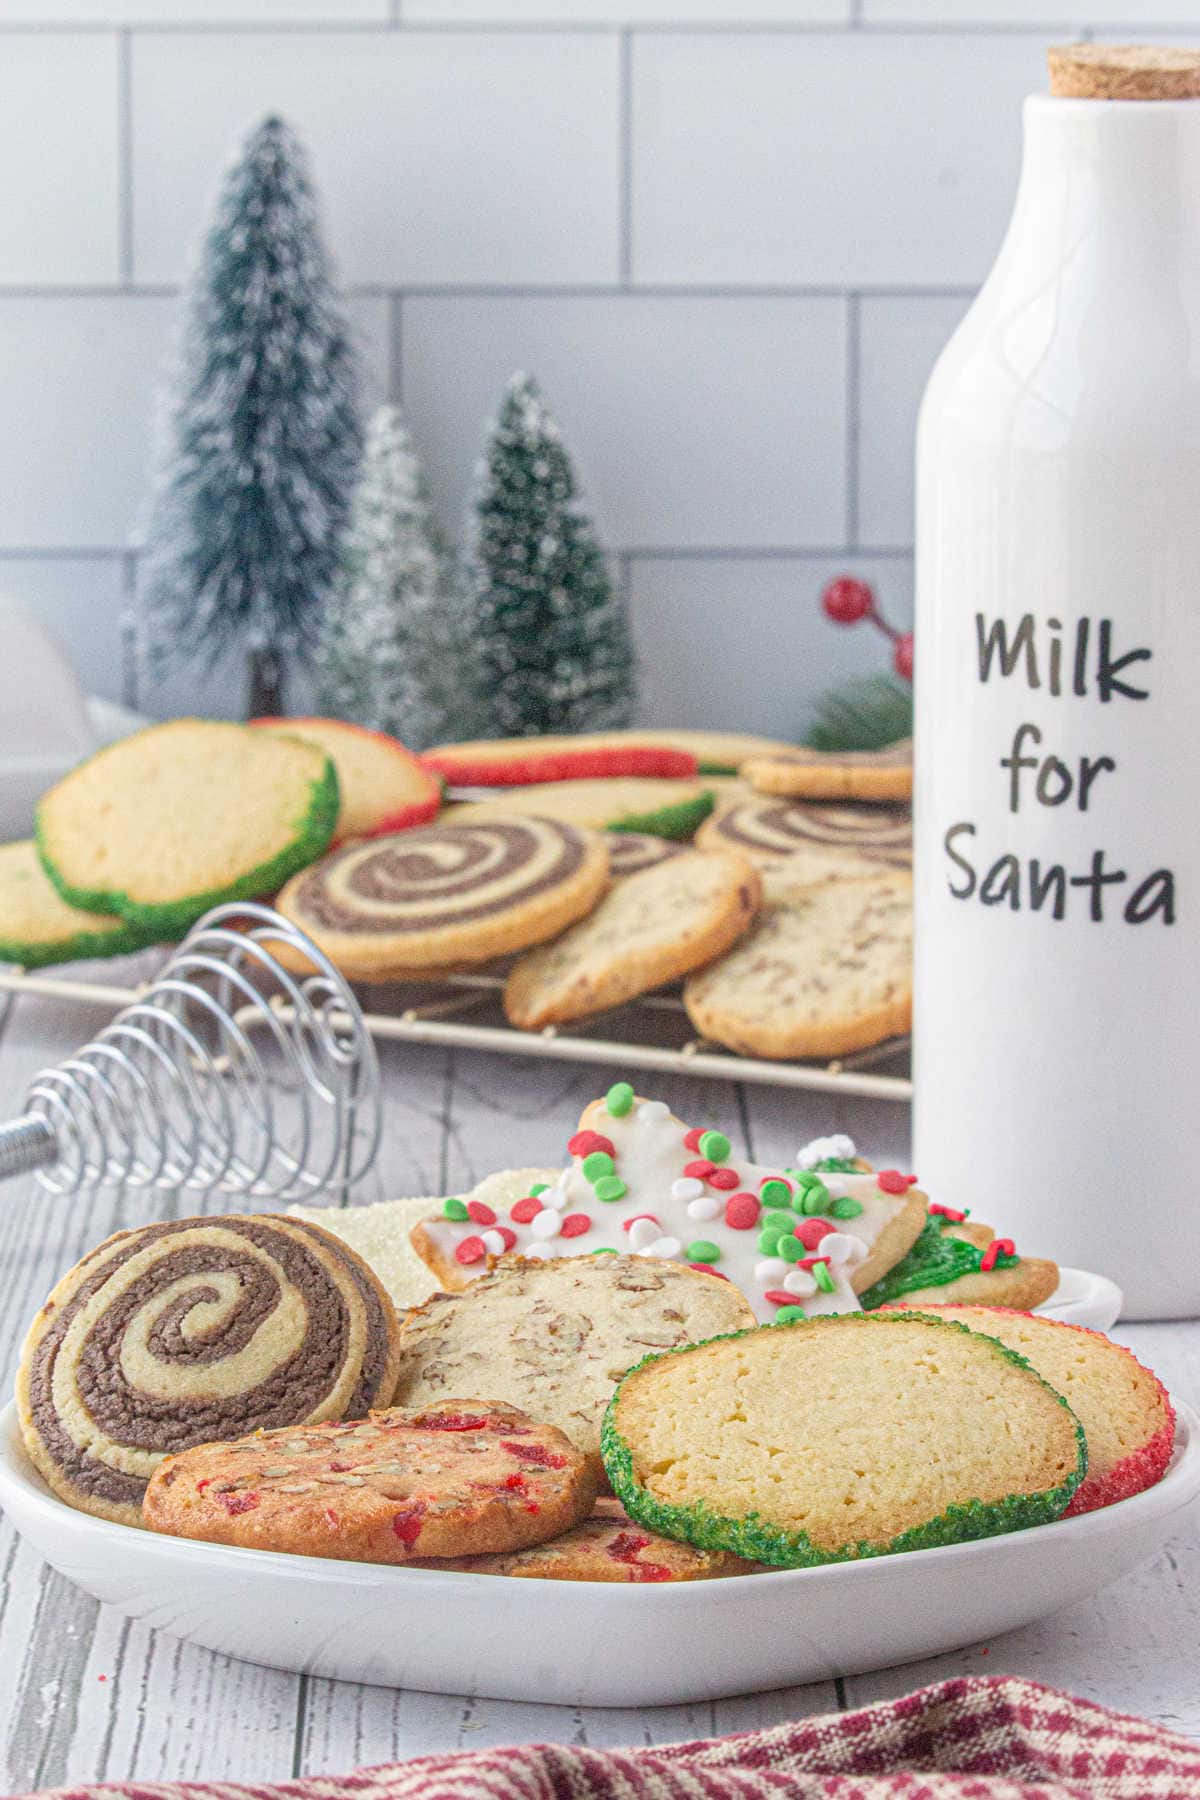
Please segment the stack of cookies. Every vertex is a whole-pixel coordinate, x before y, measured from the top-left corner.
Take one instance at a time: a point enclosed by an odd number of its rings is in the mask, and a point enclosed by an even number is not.
[[[468,1198],[447,1200],[418,1223],[413,1239],[444,1288],[413,1307],[348,1242],[353,1214],[325,1213],[344,1237],[301,1215],[183,1219],[116,1234],[64,1276],[32,1324],[21,1359],[17,1405],[27,1454],[47,1484],[67,1505],[121,1525],[263,1551],[521,1578],[648,1584],[752,1575],[760,1569],[856,1560],[1020,1529],[1129,1498],[1162,1478],[1172,1454],[1175,1418],[1155,1376],[1107,1338],[1024,1311],[1058,1274],[955,1210],[930,1206],[911,1176],[870,1169],[843,1137],[814,1141],[784,1170],[751,1165],[717,1128],[690,1128],[621,1082],[585,1111],[567,1170],[497,1172]]]

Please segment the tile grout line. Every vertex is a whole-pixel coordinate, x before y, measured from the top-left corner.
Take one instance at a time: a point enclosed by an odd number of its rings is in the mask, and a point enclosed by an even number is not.
[[[931,300],[970,300],[978,293],[976,284],[856,284],[852,290],[847,285],[663,283],[578,282],[534,284],[472,283],[348,284],[339,290],[342,299],[518,300],[601,299],[660,300],[664,301],[705,299],[753,302],[844,300],[851,291],[860,299]],[[183,291],[182,283],[130,283],[124,284],[0,284],[0,304],[12,300],[133,299],[177,298]]]
[[[618,183],[619,278],[622,289],[628,289],[632,286],[633,242],[633,68],[634,38],[632,30],[626,29],[620,33],[619,48],[618,140]]]
[[[117,35],[118,268],[122,289],[132,285],[134,273],[133,240],[132,78],[132,32],[124,28]]]
[[[908,560],[913,556],[912,544],[885,544],[837,543],[809,545],[614,545],[609,552],[612,557],[627,559],[630,563],[672,561],[810,561],[833,560],[852,556],[868,560]],[[138,555],[127,546],[0,546],[0,564],[24,561],[119,561]]]
[[[139,631],[140,621],[140,599],[137,584],[138,554],[131,549],[122,553],[122,606],[120,624],[121,667],[122,673],[122,703],[133,711],[138,711],[140,680]]]
[[[845,468],[845,534],[847,546],[856,550],[859,537],[861,340],[861,299],[857,292],[850,291],[846,298],[846,307]]]
[[[200,18],[169,20],[138,19],[131,25],[115,16],[106,20],[0,20],[0,36],[31,36],[102,35],[120,29],[136,30],[140,35],[164,37],[192,35],[261,36],[386,35],[401,27],[408,33],[436,36],[475,35],[513,36],[546,35],[603,36],[622,21],[578,21],[569,19],[530,21],[495,19],[482,22],[435,20],[408,23],[400,17],[401,0],[393,0],[394,12],[378,20],[337,19],[215,20]],[[698,37],[842,37],[854,33],[881,38],[895,36],[962,38],[1033,37],[1067,33],[1094,33],[1096,27],[1081,27],[1075,17],[1062,15],[1029,20],[964,21],[948,17],[929,21],[871,19],[858,9],[862,0],[852,0],[852,13],[846,20],[834,23],[819,20],[765,21],[713,20],[639,21],[627,27],[647,36]],[[1106,35],[1129,31],[1153,37],[1180,34],[1179,21],[1145,20],[1132,15],[1105,24]]]

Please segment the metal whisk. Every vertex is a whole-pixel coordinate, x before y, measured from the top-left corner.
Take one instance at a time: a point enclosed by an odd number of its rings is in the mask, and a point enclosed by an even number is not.
[[[349,1184],[367,1171],[377,1153],[381,1124],[377,1058],[358,1005],[342,976],[306,935],[265,905],[229,904],[214,908],[197,923],[146,991],[71,1059],[33,1078],[23,1116],[0,1128],[0,1180],[36,1170],[41,1184],[55,1194],[72,1194],[109,1184],[208,1191],[281,1203],[301,1198],[330,1184]],[[315,972],[294,975],[272,952],[272,946],[299,958]]]

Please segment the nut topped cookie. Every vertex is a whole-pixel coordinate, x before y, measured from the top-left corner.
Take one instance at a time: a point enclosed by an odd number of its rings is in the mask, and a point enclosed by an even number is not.
[[[555,1537],[589,1515],[596,1495],[595,1477],[587,1461],[557,1429],[534,1422],[516,1407],[448,1397],[436,1406],[375,1412],[365,1420],[262,1432],[230,1443],[206,1444],[167,1459],[156,1471],[144,1497],[144,1522],[155,1531],[229,1545],[353,1561],[407,1563],[421,1556],[449,1557],[511,1551]]]

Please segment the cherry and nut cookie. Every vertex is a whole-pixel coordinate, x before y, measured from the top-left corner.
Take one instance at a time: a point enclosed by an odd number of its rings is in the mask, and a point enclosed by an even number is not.
[[[646,1530],[632,1521],[617,1501],[602,1496],[592,1517],[550,1542],[511,1553],[478,1556],[423,1564],[467,1573],[577,1582],[658,1583],[702,1580],[755,1572],[760,1566],[726,1551],[700,1549]]]
[[[585,1456],[556,1428],[536,1423],[516,1407],[449,1398],[435,1406],[374,1412],[363,1421],[259,1432],[238,1441],[200,1446],[166,1459],[154,1474],[144,1498],[144,1523],[163,1533],[237,1546],[334,1559],[401,1564],[420,1558],[445,1558],[514,1551],[558,1536],[589,1516],[596,1494],[596,1478]]]

